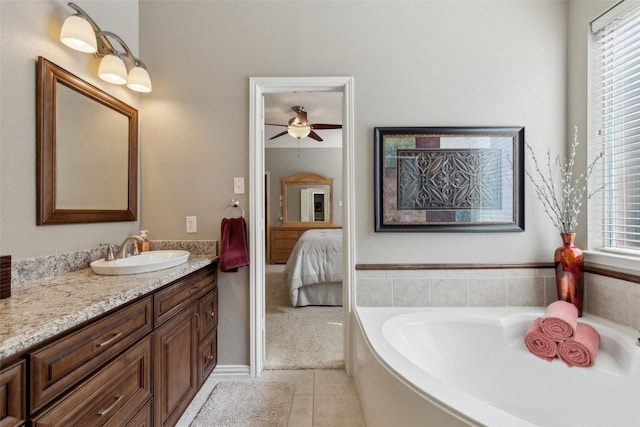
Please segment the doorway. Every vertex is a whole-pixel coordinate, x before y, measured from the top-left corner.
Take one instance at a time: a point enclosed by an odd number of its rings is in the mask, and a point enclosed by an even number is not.
[[[352,205],[353,193],[353,77],[315,77],[277,78],[250,78],[250,234],[250,258],[261,262],[253,262],[250,271],[250,368],[252,377],[258,377],[264,368],[265,352],[265,272],[266,248],[264,176],[265,172],[264,95],[272,93],[315,92],[342,92],[342,163],[343,233],[344,237],[343,276],[344,360],[347,373],[351,371],[351,312],[353,308],[352,291],[355,273],[354,269],[353,236],[354,213]]]

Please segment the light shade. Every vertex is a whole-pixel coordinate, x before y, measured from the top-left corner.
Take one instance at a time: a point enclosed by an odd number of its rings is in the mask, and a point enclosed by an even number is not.
[[[75,50],[87,53],[95,53],[97,50],[97,44],[95,32],[89,22],[77,15],[72,15],[67,18],[64,23],[61,30],[60,37],[61,42],[67,46]]]
[[[295,138],[300,139],[305,137],[309,135],[311,128],[308,126],[288,126],[288,133]]]
[[[127,83],[127,71],[124,62],[118,57],[114,55],[105,55],[102,59],[99,66],[98,74],[101,79],[110,83],[122,85]]]
[[[139,67],[133,67],[129,72],[127,82],[127,86],[131,89],[138,92],[142,92],[147,93],[152,91],[152,87],[149,75],[146,69]]]

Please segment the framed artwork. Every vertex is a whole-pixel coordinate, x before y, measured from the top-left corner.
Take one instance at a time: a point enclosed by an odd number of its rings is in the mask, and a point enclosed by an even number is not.
[[[524,230],[524,127],[376,127],[375,132],[375,183],[375,231],[407,231],[512,232]]]

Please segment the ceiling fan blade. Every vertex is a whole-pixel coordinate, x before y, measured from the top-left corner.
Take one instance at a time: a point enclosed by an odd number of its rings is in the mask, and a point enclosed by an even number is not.
[[[309,137],[317,141],[322,142],[323,140],[319,135],[312,130],[311,130],[308,136]]]
[[[339,124],[313,124],[311,125],[312,129],[341,129],[343,125]]]
[[[283,131],[285,132],[282,132],[270,138],[269,139],[269,140],[273,140],[274,139],[282,136],[288,134],[288,131]]]
[[[279,126],[283,127],[287,127],[287,125],[279,124],[269,123],[265,123],[265,125]]]

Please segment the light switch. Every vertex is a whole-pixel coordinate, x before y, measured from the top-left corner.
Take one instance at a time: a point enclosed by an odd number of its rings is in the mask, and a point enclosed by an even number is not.
[[[244,188],[244,178],[242,177],[234,177],[234,194],[243,194],[245,193]]]

